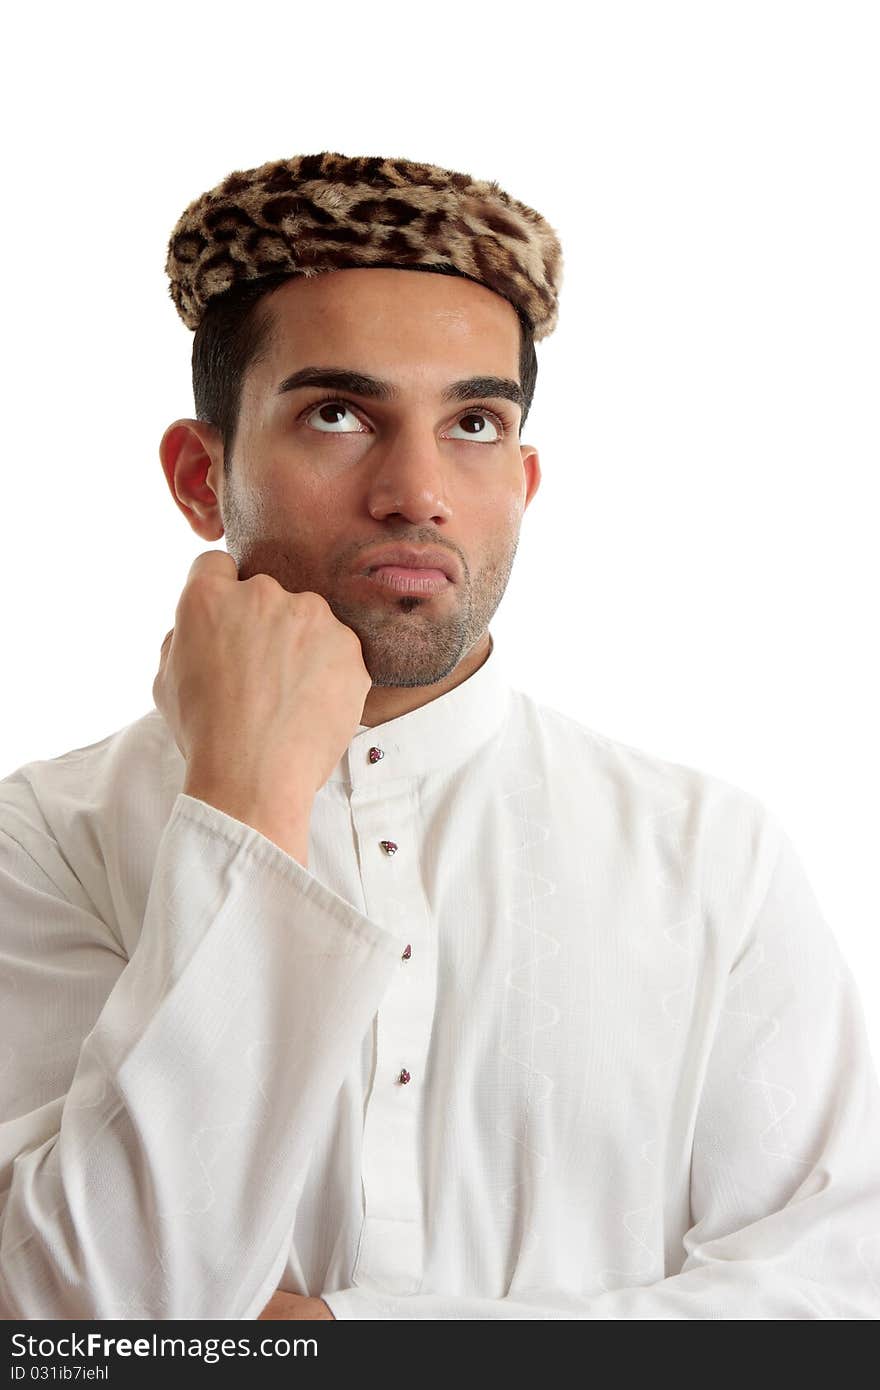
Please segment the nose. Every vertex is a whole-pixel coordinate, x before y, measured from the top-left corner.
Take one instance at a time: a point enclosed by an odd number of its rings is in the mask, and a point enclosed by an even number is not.
[[[449,494],[451,462],[444,456],[443,446],[429,427],[411,422],[390,434],[382,445],[369,480],[369,510],[375,518],[399,514],[414,524],[448,521],[453,515]]]

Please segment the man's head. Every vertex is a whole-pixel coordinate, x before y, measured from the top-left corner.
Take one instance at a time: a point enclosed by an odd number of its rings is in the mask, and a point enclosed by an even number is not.
[[[541,481],[537,450],[518,441],[523,411],[497,388],[468,390],[462,399],[444,397],[453,383],[472,378],[498,378],[521,387],[522,321],[504,297],[463,276],[371,267],[284,278],[254,303],[238,340],[214,345],[212,361],[200,355],[201,341],[194,346],[202,398],[199,414],[215,413],[221,418],[178,420],[167,428],[159,450],[171,492],[195,532],[209,542],[225,535],[242,580],[265,571],[290,592],[310,590],[323,595],[337,618],[357,632],[374,686],[431,686],[451,675],[478,645],[488,653],[487,628],[508,584],[523,514]],[[456,567],[456,582],[432,597],[405,595],[378,587],[363,574],[375,548],[395,543],[440,547]],[[281,384],[306,367],[333,368],[375,378],[391,388],[387,400],[350,389],[309,385],[281,391]],[[234,393],[241,386],[237,412],[223,405],[223,391]],[[211,334],[211,305],[198,333]],[[535,383],[523,389],[526,407]]]

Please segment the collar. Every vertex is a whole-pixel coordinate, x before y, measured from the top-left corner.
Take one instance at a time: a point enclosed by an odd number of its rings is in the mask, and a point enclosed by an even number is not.
[[[402,778],[419,776],[452,767],[474,753],[496,733],[505,721],[511,692],[505,669],[500,661],[490,632],[490,651],[483,663],[471,676],[454,688],[412,711],[372,727],[361,725],[327,781],[371,789]],[[376,748],[383,756],[375,762],[370,762],[370,750]]]

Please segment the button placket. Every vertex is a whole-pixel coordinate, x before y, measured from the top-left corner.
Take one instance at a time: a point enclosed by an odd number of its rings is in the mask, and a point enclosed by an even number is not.
[[[376,1036],[376,1081],[365,1107],[362,1158],[364,1225],[354,1275],[365,1280],[380,1279],[389,1290],[405,1293],[417,1288],[422,1266],[422,1202],[418,1158],[419,1068],[424,1066],[429,1048],[436,987],[436,969],[430,954],[432,938],[426,935],[429,952],[409,967],[408,978],[389,991],[379,1007]],[[364,852],[362,874],[366,907],[397,932],[405,924],[427,926],[427,909],[416,856],[403,852],[412,841],[412,831],[403,844],[381,837],[391,815],[409,828],[417,824],[417,799],[404,780],[391,776],[386,795],[369,792],[367,780],[353,797],[356,831],[363,849],[374,846],[373,856]],[[385,757],[385,750],[373,745],[368,751],[369,764],[376,765]],[[414,959],[411,941],[401,949],[401,965]],[[401,851],[394,869],[387,862]]]

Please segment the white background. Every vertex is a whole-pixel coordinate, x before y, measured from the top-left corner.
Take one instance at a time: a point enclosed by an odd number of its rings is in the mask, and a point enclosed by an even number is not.
[[[880,1056],[878,513],[880,6],[843,0],[507,5],[286,4],[41,5],[5,19],[3,204],[3,656],[0,773],[97,741],[148,711],[160,647],[199,541],[173,503],[159,465],[158,442],[171,420],[193,414],[189,333],[173,308],[164,271],[168,235],[187,203],[235,169],[320,150],[421,159],[490,179],[544,214],[560,235],[566,260],[558,329],[538,347],[539,385],[522,441],[539,446],[543,484],[525,517],[511,584],[491,628],[515,685],[605,735],[726,779],[762,798],[792,836],[823,910],[860,982],[875,1060]]]

